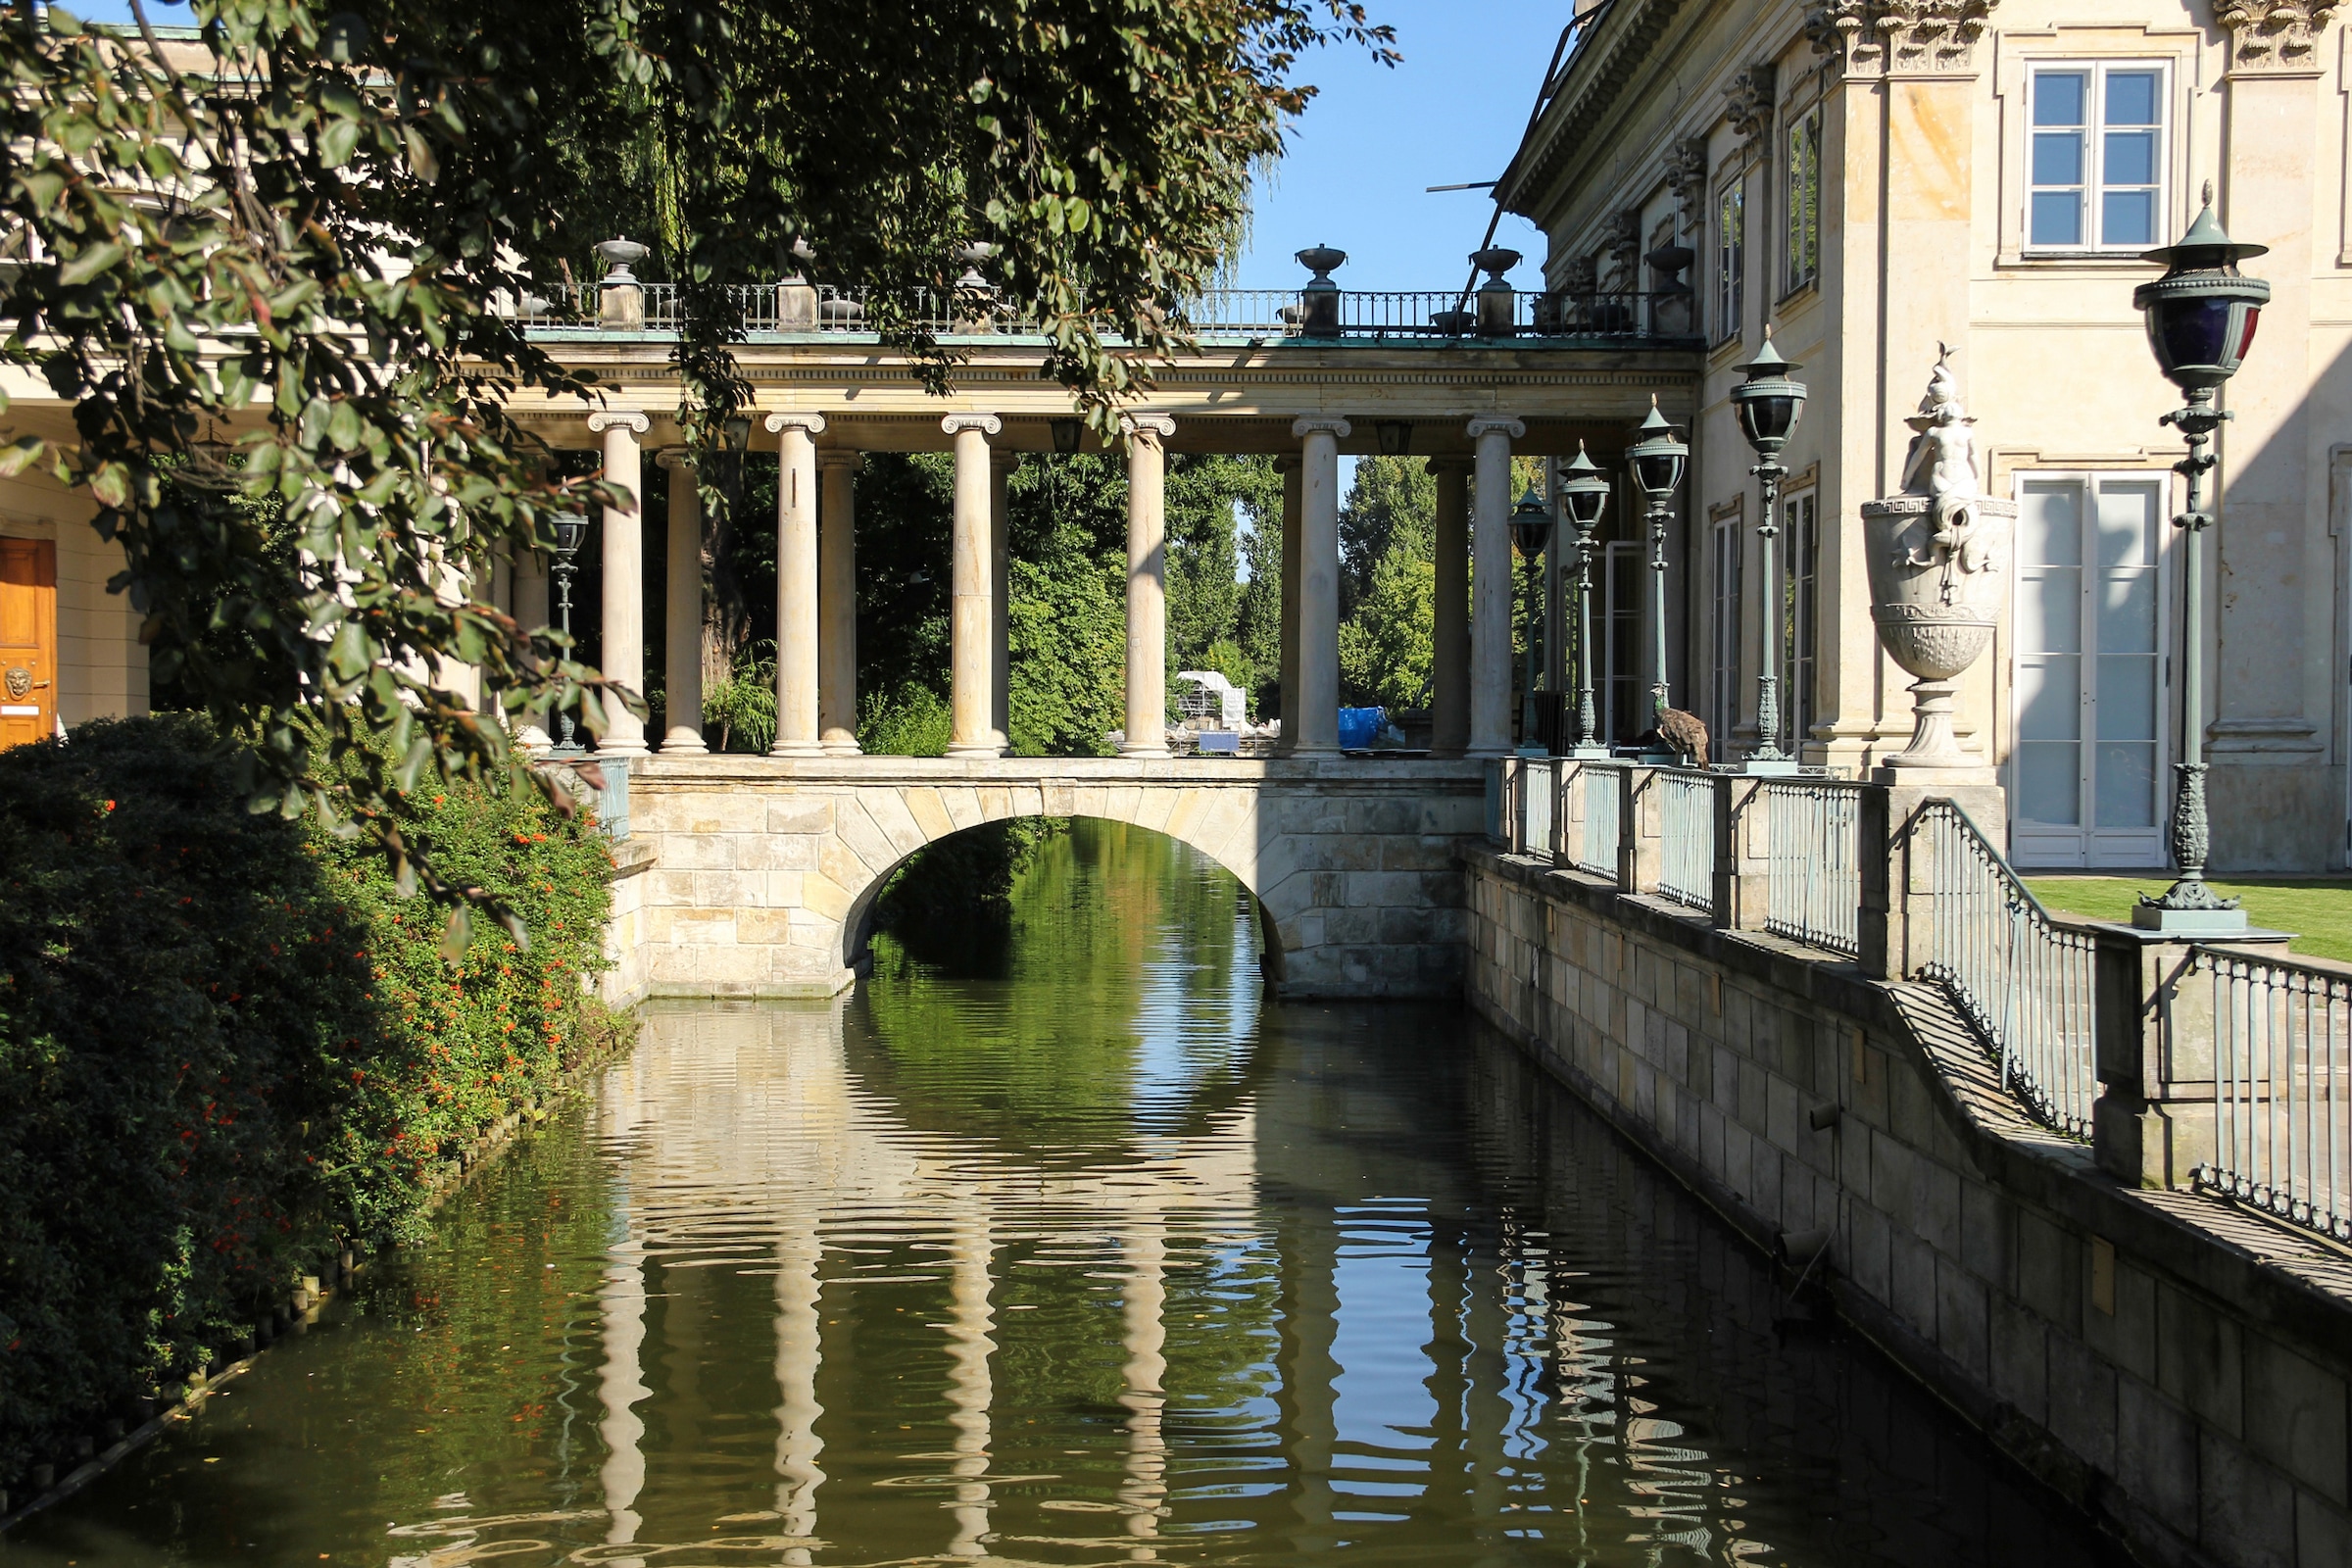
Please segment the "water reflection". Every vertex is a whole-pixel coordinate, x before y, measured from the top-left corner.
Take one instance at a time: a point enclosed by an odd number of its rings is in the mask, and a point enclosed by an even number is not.
[[[1332,1553],[1410,1562],[2075,1564],[2102,1560],[2079,1522],[2019,1483],[1916,1390],[1841,1341],[1776,1333],[1786,1306],[1756,1260],[1682,1194],[1460,1014],[1436,1008],[1260,1006],[1252,913],[1228,877],[1164,838],[1083,823],[1023,884],[1005,969],[970,980],[889,959],[860,992],[830,1006],[662,1006],[584,1118],[537,1140],[450,1211],[434,1246],[378,1274],[324,1329],[273,1354],[195,1422],[0,1548],[0,1563],[384,1562],[402,1568],[511,1564],[1296,1563]]]

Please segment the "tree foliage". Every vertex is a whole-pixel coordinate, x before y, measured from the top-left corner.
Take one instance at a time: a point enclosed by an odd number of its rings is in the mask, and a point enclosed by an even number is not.
[[[14,0],[0,16],[0,70],[7,72],[0,204],[24,259],[7,283],[0,356],[74,405],[71,437],[21,436],[0,468],[41,467],[91,498],[148,639],[179,649],[175,677],[222,722],[260,739],[257,805],[361,822],[415,875],[389,796],[426,776],[477,776],[513,765],[502,725],[435,682],[444,662],[473,665],[508,710],[576,704],[591,730],[624,694],[468,592],[499,553],[548,547],[555,514],[611,498],[595,480],[563,477],[508,412],[524,392],[586,406],[597,391],[532,343],[511,305],[554,290],[588,244],[629,215],[647,216],[681,294],[681,418],[707,461],[748,394],[729,348],[741,333],[725,285],[774,275],[783,240],[810,240],[818,280],[874,285],[874,323],[944,378],[952,366],[903,308],[916,287],[947,288],[960,244],[992,244],[991,279],[1048,331],[1041,364],[1103,430],[1143,371],[1111,339],[1155,356],[1178,343],[1175,304],[1206,284],[1244,214],[1251,166],[1280,153],[1284,124],[1312,91],[1294,77],[1300,52],[1336,36],[1389,50],[1348,0],[1050,0],[908,4],[904,0],[195,0],[201,45],[165,44],[149,29],[86,28],[61,10]],[[241,506],[275,496],[300,545],[301,571],[276,570]],[[252,639],[257,658],[211,659],[204,635],[226,627]],[[637,127],[637,158],[611,155],[619,126]],[[320,721],[320,746],[293,716],[308,704]]]

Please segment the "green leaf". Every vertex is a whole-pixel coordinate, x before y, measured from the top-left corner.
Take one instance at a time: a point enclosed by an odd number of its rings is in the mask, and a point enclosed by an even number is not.
[[[65,287],[78,287],[100,274],[118,266],[125,259],[127,252],[122,243],[109,241],[82,249],[59,269],[59,281]]]

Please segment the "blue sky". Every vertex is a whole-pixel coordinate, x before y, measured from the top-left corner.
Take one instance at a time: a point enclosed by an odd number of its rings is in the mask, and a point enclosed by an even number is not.
[[[1244,288],[1290,288],[1305,276],[1292,258],[1298,249],[1324,242],[1348,251],[1352,259],[1336,276],[1348,289],[1443,289],[1458,287],[1468,272],[1465,257],[1481,240],[1492,205],[1485,191],[1425,194],[1428,185],[1494,178],[1513,152],[1557,37],[1572,9],[1567,0],[1366,0],[1374,21],[1394,25],[1402,62],[1395,68],[1374,67],[1361,49],[1334,48],[1303,59],[1298,75],[1322,89],[1293,132],[1289,154],[1259,192],[1250,244],[1235,279]],[[1529,257],[1513,278],[1526,287],[1538,279],[1544,243],[1531,223],[1506,214],[1496,238]],[[128,0],[65,0],[89,20],[128,21]],[[171,0],[151,0],[152,22],[186,21],[186,8]]]

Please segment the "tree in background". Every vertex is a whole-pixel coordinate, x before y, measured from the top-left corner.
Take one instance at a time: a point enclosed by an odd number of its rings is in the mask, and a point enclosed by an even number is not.
[[[1167,489],[1168,557],[1167,577],[1169,670],[1202,669],[1219,671],[1253,700],[1265,681],[1279,676],[1278,641],[1271,645],[1272,655],[1261,662],[1244,641],[1244,605],[1252,582],[1244,582],[1241,568],[1257,537],[1271,532],[1278,553],[1282,481],[1269,456],[1179,455],[1170,463]],[[1250,523],[1246,543],[1241,521],[1246,514]]]
[[[1429,703],[1434,642],[1434,549],[1435,482],[1421,458],[1368,457],[1357,460],[1354,479],[1340,515],[1341,580],[1340,670],[1343,703],[1407,709],[1425,708]]]

